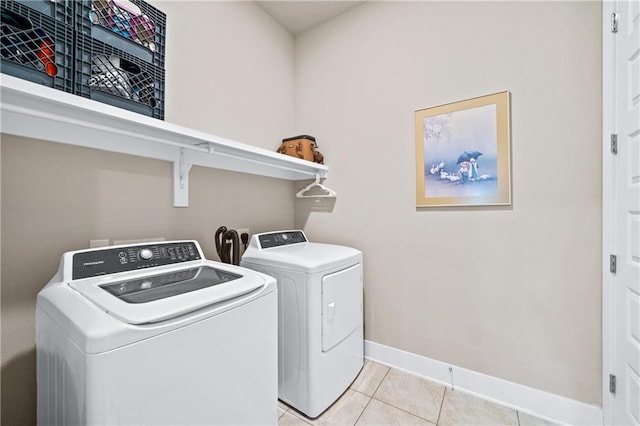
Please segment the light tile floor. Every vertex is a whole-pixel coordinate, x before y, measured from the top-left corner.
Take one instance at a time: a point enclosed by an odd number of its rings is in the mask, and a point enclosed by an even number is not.
[[[524,413],[488,402],[460,391],[431,382],[421,377],[397,370],[366,359],[363,369],[351,386],[332,406],[316,419],[310,419],[279,401],[279,425],[435,425],[451,426],[458,425],[517,425],[528,426],[553,424]]]

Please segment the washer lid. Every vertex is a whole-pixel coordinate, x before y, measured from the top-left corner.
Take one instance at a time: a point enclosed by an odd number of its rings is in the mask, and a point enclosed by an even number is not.
[[[361,262],[362,254],[359,250],[349,247],[327,244],[306,242],[264,249],[249,249],[243,254],[242,263],[261,265],[311,273],[320,272],[345,265]]]
[[[150,273],[152,272],[129,274],[128,278],[108,276],[71,281],[70,286],[106,312],[118,319],[129,324],[141,324],[158,322],[189,313],[202,308],[249,293],[265,285],[265,280],[258,274],[252,271],[235,267],[224,268],[202,264],[198,264],[188,268],[175,269],[162,273]]]

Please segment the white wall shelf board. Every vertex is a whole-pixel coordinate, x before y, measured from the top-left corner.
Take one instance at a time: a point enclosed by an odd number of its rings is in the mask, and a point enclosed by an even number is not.
[[[326,178],[328,174],[327,166],[295,158],[250,145],[219,137],[139,114],[6,75],[0,73],[1,132],[14,135],[169,161],[174,164],[174,207],[188,207],[188,176],[192,165],[216,168],[295,181],[311,179],[317,177]]]

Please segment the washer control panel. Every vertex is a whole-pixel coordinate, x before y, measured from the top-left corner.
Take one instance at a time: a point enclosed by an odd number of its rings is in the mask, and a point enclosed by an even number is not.
[[[73,254],[73,280],[78,279],[127,271],[160,266],[196,260],[200,260],[202,256],[196,244],[192,241],[166,243],[125,246],[80,252]]]
[[[292,244],[307,242],[306,237],[302,231],[283,231],[281,232],[277,232],[258,235],[259,239],[260,247],[263,249],[282,246]]]

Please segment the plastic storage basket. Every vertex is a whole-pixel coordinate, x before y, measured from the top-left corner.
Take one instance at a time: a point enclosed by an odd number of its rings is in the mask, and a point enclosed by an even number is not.
[[[88,36],[81,34],[77,34],[76,41],[75,93],[81,96],[156,118],[164,120],[164,69],[144,61],[138,57]]]
[[[141,0],[81,0],[76,3],[76,33],[91,37],[154,65],[164,68],[165,54],[166,15],[162,12]]]
[[[74,0],[13,0],[38,11],[57,20],[58,21],[68,25],[73,25],[74,21]]]
[[[64,22],[69,22],[74,18],[68,7],[53,5],[50,11],[52,16],[17,1],[1,0],[2,16],[0,26],[1,33],[0,42],[1,72],[7,74],[60,90],[67,92],[73,92],[73,67],[74,47],[73,26]],[[40,0],[34,0],[33,5],[40,4]],[[42,0],[45,6],[49,6],[46,1]]]

